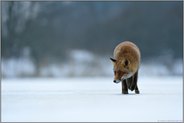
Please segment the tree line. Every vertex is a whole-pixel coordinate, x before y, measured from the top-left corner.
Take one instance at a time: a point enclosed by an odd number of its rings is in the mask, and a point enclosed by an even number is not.
[[[7,1],[2,3],[2,17],[2,57],[6,58],[9,57],[20,57],[23,53],[23,49],[27,46],[30,50],[31,56],[36,63],[42,62],[46,59],[51,59],[60,60],[67,59],[67,53],[74,49],[82,49],[90,51],[96,54],[104,56],[105,55],[111,56],[115,46],[122,41],[127,40],[133,41],[140,47],[143,58],[148,58],[158,56],[169,53],[176,58],[182,58],[182,48],[183,32],[182,28],[183,8],[182,2],[178,1],[174,2],[144,2],[146,1],[138,2],[123,2],[125,1],[117,2],[63,2],[59,1],[51,2],[39,2]]]

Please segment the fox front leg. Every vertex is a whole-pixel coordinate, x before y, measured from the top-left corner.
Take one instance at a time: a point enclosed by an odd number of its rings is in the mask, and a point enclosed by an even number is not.
[[[123,80],[122,83],[122,94],[128,94],[128,88],[126,82],[126,80]]]

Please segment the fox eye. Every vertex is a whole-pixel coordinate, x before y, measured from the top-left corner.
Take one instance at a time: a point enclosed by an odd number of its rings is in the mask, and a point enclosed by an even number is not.
[[[118,71],[114,71],[114,74],[118,73],[116,72]]]
[[[125,66],[129,65],[128,64],[128,60],[125,60]]]

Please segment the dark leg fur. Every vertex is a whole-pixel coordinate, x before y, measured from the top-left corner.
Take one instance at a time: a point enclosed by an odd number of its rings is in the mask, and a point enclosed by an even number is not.
[[[131,80],[130,90],[133,91],[135,88],[137,84],[137,76],[138,72],[136,72],[131,78],[132,82]]]
[[[137,83],[138,77],[138,70],[134,75],[126,80],[127,86],[128,84],[128,89],[132,90],[131,91],[135,90],[135,93],[138,94],[139,94],[139,91]]]
[[[127,79],[122,81],[122,94],[128,94],[128,89],[132,90],[131,91],[135,90],[135,93],[138,94],[140,93],[138,87],[137,83],[138,77],[138,70],[133,76]]]
[[[135,89],[135,93],[138,94],[140,93],[137,85],[136,85]]]
[[[133,77],[129,77],[131,78],[126,79],[126,84],[127,82],[128,89],[130,89],[133,79]]]
[[[140,93],[138,87],[137,83],[138,77],[138,71],[137,71],[134,76],[135,89],[135,93],[138,94]]]
[[[127,85],[126,80],[123,80],[122,83],[122,94],[128,94],[128,89]]]

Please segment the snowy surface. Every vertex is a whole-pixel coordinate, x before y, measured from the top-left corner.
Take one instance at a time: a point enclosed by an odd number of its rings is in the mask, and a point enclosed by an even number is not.
[[[54,79],[50,78],[27,79],[3,79],[1,85],[2,93],[1,97],[2,101],[1,117],[3,122],[9,122],[14,121],[21,122],[44,121],[42,122],[51,121],[57,121],[62,122],[71,121],[69,122],[76,121],[85,122],[89,121],[94,122],[96,121],[101,122],[115,122],[117,121],[122,122],[135,121],[144,122],[148,121],[157,122],[169,121],[176,122],[182,121],[183,98],[182,95],[183,86],[182,81],[182,77],[163,77],[145,77],[139,78],[139,86],[141,94],[137,95],[129,91],[129,95],[121,95],[121,84],[115,84],[112,82],[112,78],[63,78]]]

